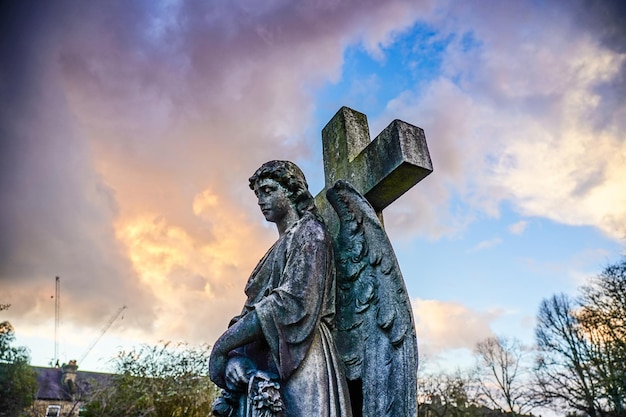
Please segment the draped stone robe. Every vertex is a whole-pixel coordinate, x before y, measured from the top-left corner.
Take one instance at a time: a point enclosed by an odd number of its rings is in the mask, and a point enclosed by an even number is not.
[[[343,366],[337,354],[332,332],[334,326],[335,304],[335,270],[332,240],[325,226],[311,214],[307,213],[278,239],[252,272],[245,289],[247,300],[241,316],[235,317],[233,321],[255,309],[265,338],[245,346],[230,354],[247,356],[254,361],[259,369],[274,373],[279,376],[285,407],[284,417],[308,416],[347,417],[351,416],[349,395],[343,370]]]

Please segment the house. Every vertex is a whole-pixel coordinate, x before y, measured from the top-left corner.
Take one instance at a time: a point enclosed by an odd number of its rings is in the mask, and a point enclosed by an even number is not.
[[[85,371],[79,371],[75,360],[58,367],[49,368],[45,367],[32,367],[36,373],[38,390],[33,409],[35,415],[43,417],[78,417],[82,406],[94,390],[109,384],[113,375],[109,374]]]

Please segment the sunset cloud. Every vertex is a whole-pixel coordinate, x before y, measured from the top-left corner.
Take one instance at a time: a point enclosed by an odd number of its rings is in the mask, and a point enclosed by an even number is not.
[[[276,237],[274,229],[265,226],[246,181],[258,166],[269,159],[308,159],[319,146],[319,137],[304,137],[314,113],[310,92],[316,86],[339,77],[345,46],[361,42],[372,54],[393,40],[393,33],[411,25],[423,8],[413,2],[399,1],[386,4],[370,1],[355,7],[347,2],[319,2],[311,4],[236,2],[222,8],[206,2],[163,2],[156,5],[120,2],[92,3],[64,1],[51,5],[13,4],[3,15],[9,29],[2,47],[2,77],[12,82],[2,84],[2,161],[3,225],[1,278],[11,286],[3,301],[14,304],[9,314],[43,321],[51,316],[50,294],[54,294],[54,276],[61,275],[65,322],[95,326],[116,306],[129,305],[125,327],[145,330],[146,334],[197,342],[214,340],[241,307],[244,286],[251,269]]]
[[[126,304],[125,321],[115,330],[121,337],[186,340],[192,343],[213,342],[241,307],[245,283],[252,268],[277,237],[274,228],[263,221],[247,179],[267,159],[288,159],[307,167],[305,175],[321,184],[322,169],[316,93],[343,80],[348,49],[354,48],[381,64],[397,41],[419,26],[434,34],[425,41],[438,46],[437,76],[401,82],[401,91],[385,99],[384,108],[370,120],[373,136],[396,117],[425,129],[435,172],[385,211],[385,226],[400,238],[458,239],[477,218],[498,218],[505,203],[520,216],[547,218],[562,224],[592,226],[615,240],[626,234],[626,101],[626,55],[623,27],[606,6],[587,6],[583,0],[541,7],[533,2],[487,2],[471,6],[462,2],[405,1],[229,2],[180,1],[170,2],[82,1],[31,2],[27,0],[3,5],[0,47],[0,179],[2,235],[0,242],[0,302],[12,304],[7,317],[26,334],[33,335],[52,325],[54,276],[62,276],[63,321],[73,330],[102,325],[102,318]],[[459,303],[418,299],[414,305],[421,341],[433,351],[466,347],[491,333],[489,325],[498,313],[474,311]],[[374,73],[352,80],[349,97],[367,97],[372,91],[383,92],[382,75]],[[411,39],[402,45],[403,66],[413,66],[423,45]],[[510,233],[521,233],[528,224],[523,221],[510,226]],[[501,243],[496,239],[477,244],[475,251]]]
[[[421,355],[432,356],[451,349],[473,349],[477,342],[494,335],[489,324],[500,316],[501,312],[485,312],[475,311],[459,303],[433,300],[414,299],[412,303]]]

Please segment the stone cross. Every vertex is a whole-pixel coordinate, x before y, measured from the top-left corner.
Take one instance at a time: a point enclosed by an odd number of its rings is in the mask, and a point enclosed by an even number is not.
[[[371,142],[366,115],[346,107],[342,107],[322,130],[323,154],[325,177],[325,187],[316,197],[316,202],[332,233],[336,232],[337,222],[334,212],[326,200],[325,191],[340,179],[345,179],[364,195],[373,207],[382,223],[382,210],[432,172],[432,164],[426,142],[424,131],[420,128],[396,119],[391,123]]]

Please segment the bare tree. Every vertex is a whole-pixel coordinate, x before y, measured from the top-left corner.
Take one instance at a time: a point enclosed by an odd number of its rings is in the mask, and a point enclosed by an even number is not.
[[[471,377],[464,374],[459,370],[454,373],[440,372],[431,373],[425,373],[421,372],[418,376],[418,415],[428,417],[463,417],[469,415],[469,409],[475,405]]]
[[[578,318],[592,344],[596,347],[592,359],[596,372],[597,381],[602,387],[606,398],[608,411],[619,415],[625,413],[626,391],[626,257],[619,262],[606,267],[600,275],[590,280],[590,283],[582,288],[581,306]]]
[[[538,405],[537,399],[529,385],[530,371],[527,363],[529,358],[528,351],[517,339],[510,339],[503,337],[490,337],[476,344],[475,352],[477,359],[477,366],[476,375],[478,379],[478,385],[479,399],[488,406],[518,415],[526,414]]]
[[[538,384],[545,398],[557,407],[561,406],[580,411],[592,417],[615,416],[626,416],[626,257],[619,262],[605,268],[601,274],[589,280],[588,284],[581,288],[581,296],[575,300],[562,294],[543,301],[539,310],[536,337],[540,354],[536,373]]]
[[[542,301],[537,318],[536,337],[539,353],[535,375],[537,384],[545,400],[549,402],[554,408],[568,408],[580,411],[592,417],[599,417],[602,406],[600,401],[601,391],[596,381],[592,359],[594,355],[594,346],[587,336],[577,317],[573,300],[564,293]]]

